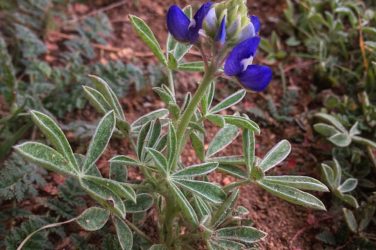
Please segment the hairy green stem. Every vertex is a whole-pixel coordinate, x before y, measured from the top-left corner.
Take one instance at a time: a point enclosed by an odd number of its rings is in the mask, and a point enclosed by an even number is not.
[[[173,162],[172,166],[172,170],[176,169],[178,159],[183,149],[184,145],[184,136],[189,123],[191,120],[193,115],[197,109],[198,106],[214,78],[215,78],[215,74],[217,69],[215,64],[211,64],[205,73],[201,83],[195,93],[192,99],[188,105],[185,111],[180,119],[177,129],[176,136],[177,134],[177,152],[175,153]]]
[[[168,74],[167,72],[168,78],[169,89],[171,90],[171,91],[174,97],[175,95],[175,89],[174,85],[173,72],[172,70],[168,69]]]

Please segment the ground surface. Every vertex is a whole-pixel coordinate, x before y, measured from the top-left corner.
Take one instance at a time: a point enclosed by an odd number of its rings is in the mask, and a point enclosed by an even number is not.
[[[249,218],[253,220],[256,227],[268,233],[268,237],[258,245],[262,249],[321,249],[319,243],[314,239],[316,222],[320,219],[325,218],[325,213],[319,213],[289,204],[268,194],[256,186],[249,186],[242,189],[241,196],[239,203],[250,210]],[[308,79],[294,75],[292,68],[300,68],[302,72],[309,68],[309,64],[303,64],[299,62],[291,62],[285,69],[289,87],[298,89],[300,99],[294,108],[293,115],[295,120],[290,123],[279,123],[267,114],[267,121],[260,123],[262,128],[262,136],[257,137],[257,155],[262,156],[276,143],[282,139],[289,139],[293,145],[292,153],[284,164],[274,170],[273,174],[292,173],[318,177],[318,162],[314,153],[320,151],[320,146],[314,146],[312,132],[308,121],[307,106],[312,104],[309,95]],[[129,1],[107,11],[115,31],[115,35],[112,39],[109,46],[99,51],[103,62],[113,59],[120,59],[127,62],[144,63],[148,60],[153,60],[148,49],[138,38],[131,28],[129,21],[128,14],[133,14],[142,18],[149,24],[159,40],[164,43],[166,39],[165,14],[167,9],[173,2],[182,6],[191,1],[163,0],[140,0],[138,1]],[[127,117],[131,121],[148,111],[159,108],[163,105],[150,90],[146,90],[141,94],[132,94],[124,97],[121,101]],[[261,0],[257,1],[249,0],[248,4],[252,14],[260,16],[263,21],[262,34],[269,34],[278,22],[284,7],[279,0]],[[266,92],[262,94],[248,94],[246,99],[236,109],[244,112],[253,107],[265,108],[267,95],[278,101],[281,96],[281,83],[276,76]],[[177,87],[178,99],[187,91],[194,91],[200,78],[200,74],[183,74],[178,77]],[[107,159],[116,154],[129,154],[128,146],[124,142],[114,141],[98,165],[105,173],[107,166]],[[79,17],[113,4],[114,1],[101,0],[90,6],[77,6],[72,12]],[[98,117],[92,109],[88,108],[81,111],[71,114],[65,118],[65,122],[78,118],[85,120],[94,120]],[[229,151],[237,152],[242,149],[240,144],[234,144],[229,147]],[[220,89],[227,89],[226,83],[219,83]],[[187,161],[195,160],[187,154]],[[225,91],[220,91],[218,95],[223,95]],[[325,201],[325,196],[317,195]],[[214,176],[220,181],[220,176]]]

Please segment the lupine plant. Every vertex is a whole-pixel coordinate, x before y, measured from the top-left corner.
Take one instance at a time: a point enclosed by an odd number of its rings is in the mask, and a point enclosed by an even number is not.
[[[266,237],[266,233],[248,224],[243,215],[247,213],[245,207],[238,207],[239,188],[246,185],[255,184],[276,196],[295,204],[302,205],[312,209],[325,210],[324,203],[304,190],[317,191],[329,191],[325,185],[313,178],[302,176],[277,176],[269,175],[270,170],[282,162],[290,154],[291,146],[287,140],[280,141],[262,158],[255,155],[255,135],[260,133],[259,125],[244,114],[221,115],[227,108],[240,102],[246,96],[246,90],[261,91],[267,87],[273,75],[269,67],[253,64],[259,42],[260,20],[255,16],[249,16],[244,0],[230,0],[214,4],[209,2],[202,5],[192,17],[192,6],[181,9],[177,6],[170,7],[167,14],[167,25],[169,32],[165,55],[150,28],[138,17],[130,16],[133,27],[150,48],[169,73],[169,84],[154,89],[167,107],[155,110],[132,122],[128,121],[113,91],[105,81],[96,76],[91,76],[95,87],[84,86],[85,95],[96,110],[105,115],[100,121],[88,147],[86,155],[74,154],[64,134],[55,121],[43,113],[31,111],[33,121],[50,142],[52,147],[38,142],[26,142],[15,147],[16,151],[27,159],[49,170],[74,177],[80,185],[99,205],[85,210],[82,214],[68,221],[47,225],[43,229],[75,221],[83,228],[90,231],[100,230],[110,218],[113,222],[121,249],[132,249],[134,233],[145,240],[149,249],[197,249],[203,247],[210,249],[248,249],[254,243]],[[203,71],[203,77],[193,95],[188,93],[180,106],[174,94],[174,72],[181,71]],[[118,155],[110,159],[110,171],[108,179],[98,169],[96,164],[113,136],[130,142],[135,152],[127,155]],[[240,84],[243,88],[214,105],[215,81],[222,76],[229,78]],[[145,216],[148,210],[154,210],[157,232],[153,237],[142,231],[142,225],[137,225],[136,217]],[[241,132],[242,155],[217,155],[222,150],[236,139]],[[212,175],[218,171],[237,178],[232,183],[222,186],[212,180]],[[182,155],[189,143],[194,149],[199,163],[190,166]],[[193,46],[201,52],[202,61],[186,62],[183,57]],[[127,170],[130,166],[138,168],[142,176],[142,180],[127,179]],[[207,138],[204,122],[209,122],[220,128],[213,138]],[[31,234],[21,245],[19,249],[25,245]],[[203,145],[210,139],[208,149]]]

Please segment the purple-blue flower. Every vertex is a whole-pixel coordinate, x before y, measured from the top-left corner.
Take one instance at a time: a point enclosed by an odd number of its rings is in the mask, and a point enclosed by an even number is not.
[[[167,15],[167,24],[168,30],[177,41],[191,43],[193,44],[196,43],[199,37],[199,31],[202,27],[203,20],[209,11],[212,5],[212,2],[207,2],[200,7],[195,14],[193,19],[191,21],[188,17],[177,5],[174,5],[169,8]]]
[[[261,91],[265,89],[271,81],[272,77],[272,71],[269,67],[260,65],[253,65],[252,63],[257,49],[260,42],[260,37],[256,36],[247,39],[235,46],[231,52],[226,60],[224,67],[224,71],[226,75],[236,77],[239,81],[245,88],[250,89],[254,91]]]
[[[218,41],[222,46],[225,43],[226,39],[226,16],[224,16],[222,20],[219,28],[216,35],[215,40],[216,41]]]

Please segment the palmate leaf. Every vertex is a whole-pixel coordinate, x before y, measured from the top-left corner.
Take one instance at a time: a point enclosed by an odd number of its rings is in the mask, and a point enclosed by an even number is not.
[[[179,171],[174,173],[173,176],[173,177],[182,178],[187,178],[199,176],[204,175],[206,175],[212,172],[218,167],[218,163],[212,162],[214,163],[204,163],[190,166]]]
[[[75,175],[75,170],[72,164],[58,152],[52,148],[40,143],[34,142],[25,142],[25,143],[18,145],[14,147],[17,152],[22,156],[28,160],[51,171],[58,172],[65,174],[71,175]]]
[[[133,244],[133,235],[127,224],[122,220],[116,217],[116,216],[114,217],[113,218],[113,222],[115,226],[117,237],[121,247],[124,250],[132,250]]]
[[[221,187],[212,183],[208,182],[193,180],[182,179],[174,177],[172,180],[175,184],[208,200],[212,202],[217,204],[222,202],[225,198],[225,194]]]
[[[347,132],[345,133],[338,133],[328,138],[328,140],[334,144],[335,145],[339,147],[346,147],[350,145],[351,143],[351,138]]]
[[[131,15],[130,16],[131,24],[137,33],[140,37],[147,45],[162,64],[167,65],[167,61],[158,42],[153,33],[147,24],[141,19],[135,16]]]
[[[218,239],[228,240],[233,241],[237,241],[243,243],[247,243],[247,244],[256,242],[262,240],[266,235],[266,233],[257,229],[253,227],[243,226],[240,226],[236,227],[228,227],[216,230],[214,234],[215,235],[214,237]]]
[[[302,191],[296,188],[279,184],[269,182],[263,179],[260,180],[256,183],[261,186],[264,189],[274,195],[278,197],[294,204],[300,205],[311,208],[321,210],[326,210],[325,206],[324,205],[319,199],[312,195],[308,193]]]
[[[105,225],[108,220],[110,213],[108,210],[102,208],[96,207],[91,207],[87,209],[77,218],[76,222],[83,228],[88,231],[95,231],[100,229]]]
[[[51,118],[44,114],[40,112],[36,111],[31,111],[31,117],[34,122],[49,140],[58,152],[62,154],[72,165],[77,172],[79,170],[78,165],[75,158],[72,150],[67,139],[66,138],[63,132],[55,122]]]
[[[176,199],[177,202],[181,209],[183,214],[186,218],[192,225],[197,226],[198,224],[198,218],[196,213],[190,203],[182,192],[174,183],[170,182],[170,184],[171,190]]]
[[[108,144],[113,132],[115,128],[115,115],[113,111],[110,111],[102,118],[97,127],[93,137],[90,143],[82,169],[83,173],[87,173],[92,166],[99,158],[106,148]]]
[[[239,131],[238,127],[230,124],[226,124],[223,128],[218,131],[218,132],[212,140],[208,147],[208,149],[206,153],[207,158],[215,154],[223,149],[233,142],[238,135]]]
[[[213,113],[211,114],[217,113],[230,107],[238,103],[243,99],[246,94],[246,90],[242,89],[238,91],[229,96],[223,100],[215,106],[209,110],[209,113]]]
[[[215,125],[220,127],[222,128],[225,124],[225,119],[220,115],[212,114],[208,114],[207,116],[206,114],[206,119],[207,119]]]
[[[218,170],[225,173],[233,176],[237,178],[243,179],[247,179],[249,176],[245,170],[240,167],[236,165],[226,164],[219,164]]]
[[[329,191],[327,187],[324,184],[317,180],[313,178],[304,176],[266,176],[262,179],[267,182],[272,183],[279,184],[288,186],[293,187],[304,190],[318,191],[323,192],[327,192]]]
[[[144,155],[146,144],[147,146],[147,137],[150,131],[151,131],[152,121],[150,121],[148,122],[142,126],[142,127],[137,138],[137,155],[139,160],[142,161],[144,160],[145,153]]]
[[[347,132],[346,128],[333,116],[328,114],[323,113],[319,113],[315,115],[315,116],[327,122],[332,124],[334,126],[339,130],[342,132]]]
[[[269,170],[274,167],[280,163],[289,155],[291,151],[291,147],[290,143],[286,140],[282,140],[277,144],[266,154],[258,166],[265,172]]]
[[[330,125],[328,125],[324,123],[318,123],[313,126],[315,131],[322,135],[326,137],[329,137],[334,135],[340,132],[334,127]]]

